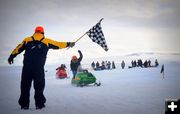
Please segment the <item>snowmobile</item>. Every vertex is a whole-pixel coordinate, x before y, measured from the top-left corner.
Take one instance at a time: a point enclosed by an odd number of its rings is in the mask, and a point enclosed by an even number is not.
[[[81,86],[79,87],[88,86],[90,84],[94,84],[94,86],[100,86],[101,84],[99,81],[97,84],[96,79],[96,77],[91,73],[87,71],[89,70],[83,70],[83,72],[81,72],[77,73],[74,79],[72,79],[72,84],[78,86],[76,87]]]

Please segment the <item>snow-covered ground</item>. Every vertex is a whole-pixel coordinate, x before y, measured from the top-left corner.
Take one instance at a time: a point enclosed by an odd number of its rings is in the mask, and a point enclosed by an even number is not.
[[[180,98],[180,61],[171,58],[165,59],[160,59],[159,57],[160,66],[156,68],[135,68],[129,69],[126,67],[123,71],[118,64],[117,69],[113,70],[95,71],[91,71],[96,77],[103,84],[99,87],[90,86],[81,88],[82,87],[76,87],[71,85],[71,79],[59,80],[55,78],[55,68],[58,66],[46,66],[45,69],[49,71],[46,72],[46,86],[44,92],[47,100],[46,104],[46,108],[39,110],[35,110],[34,99],[33,100],[34,91],[31,87],[31,97],[30,110],[21,110],[17,102],[20,94],[20,83],[21,67],[0,67],[0,114],[51,114],[164,114],[165,110],[165,99],[172,98]],[[165,64],[165,78],[163,79],[160,73],[162,63]],[[72,76],[70,71],[68,69],[68,75]],[[178,58],[178,56],[174,58]]]

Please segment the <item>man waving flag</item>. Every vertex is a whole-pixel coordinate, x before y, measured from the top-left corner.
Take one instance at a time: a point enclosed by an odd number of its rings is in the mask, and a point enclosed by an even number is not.
[[[108,47],[106,42],[105,39],[104,35],[102,31],[101,24],[102,19],[103,21],[103,17],[99,22],[88,31],[87,34],[92,40],[92,41],[97,43],[98,44],[106,51],[108,51]]]

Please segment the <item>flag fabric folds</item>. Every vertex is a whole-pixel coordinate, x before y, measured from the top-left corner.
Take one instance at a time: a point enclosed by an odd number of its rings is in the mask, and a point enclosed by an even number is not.
[[[104,35],[102,31],[101,24],[102,19],[103,21],[103,17],[99,22],[88,31],[87,34],[92,40],[94,42],[101,46],[105,51],[108,51],[108,47],[106,42],[105,39]]]

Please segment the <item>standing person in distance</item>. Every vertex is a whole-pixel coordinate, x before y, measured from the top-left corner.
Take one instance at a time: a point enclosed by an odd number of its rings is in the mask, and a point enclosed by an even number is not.
[[[83,56],[81,51],[79,49],[78,52],[80,57],[78,59],[77,56],[74,55],[74,57],[73,55],[71,60],[70,67],[73,75],[73,79],[75,79],[76,73],[77,75],[78,67],[80,67]]]

